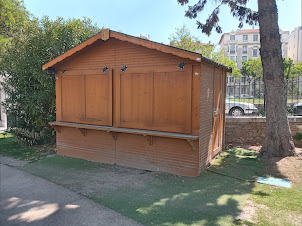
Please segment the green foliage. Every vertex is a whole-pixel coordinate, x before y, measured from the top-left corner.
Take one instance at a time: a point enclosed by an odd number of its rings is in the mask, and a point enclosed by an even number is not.
[[[254,78],[257,80],[261,78],[262,78],[263,74],[262,62],[260,58],[254,58],[242,63],[244,64],[243,65],[241,69],[241,72],[243,76],[249,76]],[[302,62],[298,62],[295,66],[292,60],[287,58],[283,58],[283,60],[284,76],[285,80],[290,80],[294,78],[296,78],[302,75]]]
[[[296,133],[293,137],[293,139],[298,141],[302,141],[302,133],[298,133],[300,132]]]
[[[26,10],[24,6],[22,1],[14,0],[0,0],[0,54],[0,59],[2,54],[4,54],[5,48],[8,44],[9,46],[10,41],[13,36],[19,35],[20,31],[20,30],[24,24],[25,23],[29,20],[29,14]]]
[[[200,53],[204,56],[208,58],[210,58],[211,55],[214,49],[214,46],[209,44],[202,43],[197,37],[192,35],[190,32],[189,28],[184,23],[180,28],[176,28],[176,29],[175,33],[171,34],[169,38],[170,42],[170,45],[176,47],[194,52]]]
[[[46,17],[40,20],[34,19],[24,24],[21,31],[21,35],[12,37],[11,43],[6,52],[0,64],[1,71],[0,72],[4,79],[3,86],[8,98],[3,103],[11,120],[11,124],[16,127],[12,132],[17,136],[17,140],[24,144],[32,145],[53,141],[54,134],[52,129],[48,123],[55,120],[55,81],[53,77],[49,76],[46,72],[42,71],[42,65],[60,55],[96,34],[99,30],[97,26],[92,24],[91,20],[86,18],[82,20],[78,19],[70,19],[66,21],[62,18],[58,18],[53,21]]]
[[[241,69],[241,72],[243,76],[252,77],[258,80],[263,77],[263,72],[262,63],[260,58],[254,58],[242,63],[244,64],[243,65]]]
[[[233,76],[238,78],[241,74],[235,63],[226,57],[224,55],[222,51],[221,50],[217,51],[215,51],[216,46],[212,44],[205,44],[201,42],[198,38],[198,37],[192,35],[190,32],[189,28],[184,24],[179,28],[175,29],[175,33],[171,34],[169,38],[170,42],[170,45],[183,49],[199,53],[203,56],[216,62],[232,68],[233,72],[232,71]]]

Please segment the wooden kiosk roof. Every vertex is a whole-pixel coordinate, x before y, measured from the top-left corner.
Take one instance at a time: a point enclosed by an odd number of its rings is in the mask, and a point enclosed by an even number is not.
[[[205,61],[219,66],[225,69],[229,72],[231,72],[231,68],[225,66],[209,59],[202,56],[201,54],[174,47],[144,39],[132,36],[118,32],[107,29],[102,29],[99,33],[73,48],[68,51],[42,66],[42,69],[45,70],[52,67],[70,57],[76,53],[80,52],[88,46],[94,43],[99,40],[105,41],[111,38],[115,38],[122,41],[126,41],[134,44],[153,49],[166,53],[172,54],[183,58],[187,58],[194,61],[199,62]]]

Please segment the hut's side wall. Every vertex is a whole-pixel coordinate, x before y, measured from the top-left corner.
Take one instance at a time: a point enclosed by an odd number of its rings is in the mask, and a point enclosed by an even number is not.
[[[208,166],[216,155],[223,150],[224,146],[225,117],[225,101],[226,79],[226,72],[224,69],[207,64],[201,64],[201,78],[200,99],[201,103],[200,110],[200,118],[199,155],[199,166],[201,170]]]
[[[199,146],[199,165],[200,169],[204,169],[207,165],[208,166],[211,159],[211,155],[210,157],[209,154],[212,150],[212,139],[213,117],[213,88],[214,66],[206,63],[201,63],[200,90],[200,113]]]

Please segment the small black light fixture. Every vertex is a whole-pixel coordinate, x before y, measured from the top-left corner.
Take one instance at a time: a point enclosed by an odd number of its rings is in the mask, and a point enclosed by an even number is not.
[[[47,74],[53,77],[55,76],[55,69],[50,67],[50,68],[47,69]]]
[[[127,67],[125,64],[123,67],[122,65],[121,71],[124,72],[126,71]]]
[[[183,69],[184,69],[184,67],[186,63],[184,62],[180,62],[178,66],[178,68]]]
[[[106,66],[102,69],[103,73],[107,72],[108,68],[107,66]]]
[[[68,70],[64,69],[60,72],[63,74]]]

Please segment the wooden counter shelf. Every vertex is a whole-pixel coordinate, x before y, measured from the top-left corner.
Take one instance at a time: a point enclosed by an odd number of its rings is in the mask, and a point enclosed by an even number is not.
[[[74,123],[64,122],[51,122],[49,123],[59,134],[60,132],[60,127],[70,127],[79,129],[83,134],[85,137],[86,133],[85,130],[89,129],[90,130],[96,130],[110,132],[123,133],[136,134],[140,134],[144,136],[152,136],[165,137],[179,139],[184,139],[189,141],[198,140],[199,137],[197,136],[185,134],[175,133],[157,131],[143,130],[138,129],[120,128],[115,127],[101,126],[85,124]]]

